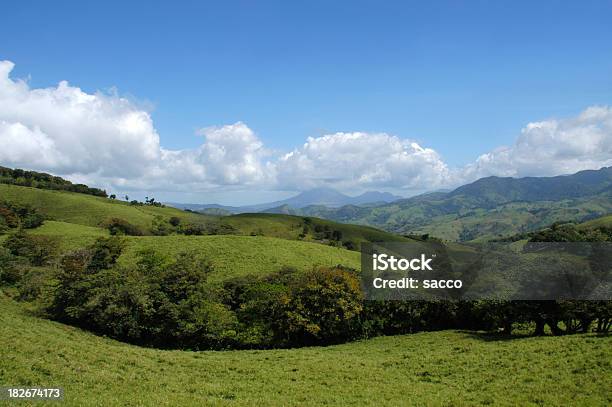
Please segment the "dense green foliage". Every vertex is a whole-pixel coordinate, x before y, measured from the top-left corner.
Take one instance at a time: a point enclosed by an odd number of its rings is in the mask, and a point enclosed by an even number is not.
[[[109,230],[110,235],[119,235],[142,236],[144,233],[138,226],[134,225],[123,219],[119,218],[112,218],[108,220],[102,225]]]
[[[19,204],[8,202],[0,202],[0,234],[10,229],[21,228],[30,229],[38,227],[42,225],[45,219],[45,217],[34,208],[27,204]]]
[[[82,184],[75,184],[60,177],[38,172],[19,169],[12,169],[0,166],[0,183],[31,187],[43,189],[60,190],[73,192],[103,197],[107,197],[106,191],[96,188],[92,188]]]
[[[596,223],[588,222],[581,225],[573,223],[562,223],[560,222],[553,224],[549,227],[536,231],[525,233],[515,235],[495,240],[502,242],[510,242],[514,241],[527,240],[531,242],[612,242],[612,219],[605,223],[602,219]]]
[[[148,346],[200,349],[235,347],[295,346],[310,343],[330,343],[351,339],[349,326],[362,310],[362,298],[358,280],[354,272],[338,268],[316,268],[305,273],[292,269],[263,278],[253,276],[227,282],[223,285],[207,283],[214,266],[196,253],[183,253],[170,257],[149,249],[138,251],[135,263],[124,265],[117,264],[126,242],[116,237],[99,239],[90,247],[73,251],[59,258],[54,272],[32,276],[19,270],[24,266],[29,268],[49,265],[53,254],[48,248],[49,238],[18,233],[4,242],[5,249],[0,257],[2,267],[1,282],[17,288],[18,297],[37,300],[52,318],[119,339]],[[40,298],[31,298],[33,293],[38,293]],[[33,284],[38,284],[39,288],[33,291]]]

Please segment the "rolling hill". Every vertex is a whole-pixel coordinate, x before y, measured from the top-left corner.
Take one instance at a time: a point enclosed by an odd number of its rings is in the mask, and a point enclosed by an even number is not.
[[[312,218],[270,214],[243,214],[231,216],[214,216],[185,211],[170,207],[161,207],[146,205],[131,205],[126,202],[71,192],[47,190],[20,186],[0,184],[0,200],[31,205],[49,218],[49,220],[98,228],[111,218],[123,219],[142,228],[146,233],[150,233],[154,222],[158,219],[166,221],[173,217],[179,218],[182,223],[201,225],[205,230],[205,234],[255,235],[328,244],[332,243],[329,234],[338,230],[341,242],[351,242],[352,248],[358,249],[359,243],[366,241],[401,241],[406,239],[401,236],[369,227],[342,224],[327,220]]]
[[[109,236],[109,231],[101,226],[110,218],[122,218],[141,227],[148,235],[154,221],[160,218],[166,220],[176,216],[183,222],[205,225],[212,234],[200,236],[173,234],[166,236],[124,236],[127,246],[119,262],[129,263],[140,249],[153,248],[170,256],[182,251],[194,251],[204,255],[212,262],[215,272],[211,279],[221,279],[250,274],[267,274],[275,272],[285,266],[306,270],[318,266],[334,266],[340,264],[356,269],[360,268],[359,244],[363,242],[384,241],[408,241],[409,239],[370,227],[342,224],[322,219],[271,214],[243,214],[225,217],[203,215],[173,208],[130,204],[102,197],[63,191],[54,191],[28,187],[0,184],[0,200],[32,205],[48,218],[42,226],[28,231],[32,234],[53,237],[59,241],[60,250],[64,252],[89,245],[100,237]]]
[[[71,192],[50,190],[4,184],[0,184],[0,201],[6,201],[24,204],[29,204],[53,220],[88,226],[97,227],[106,220],[112,217],[122,218],[145,229],[150,229],[153,221],[157,216],[168,219],[174,215],[186,222],[202,222],[206,216],[192,213],[169,207],[160,207],[144,205],[136,206],[122,201]]]
[[[401,234],[420,234],[427,233],[444,239],[464,241],[489,239],[538,229],[558,221],[583,221],[612,213],[612,167],[597,170],[580,172],[572,175],[552,177],[505,178],[495,177],[484,178],[446,193],[432,193],[373,207],[344,206],[340,208],[314,207],[303,208],[299,213],[303,215],[316,216],[342,222],[370,225]]]

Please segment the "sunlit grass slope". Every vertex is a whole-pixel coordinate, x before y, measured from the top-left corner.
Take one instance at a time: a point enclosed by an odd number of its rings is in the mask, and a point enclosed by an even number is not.
[[[273,273],[285,266],[293,267],[303,271],[318,266],[334,266],[339,264],[356,269],[360,269],[360,253],[336,247],[307,242],[286,240],[262,236],[239,236],[229,235],[195,236],[173,235],[166,236],[123,237],[126,243],[126,248],[119,260],[121,264],[133,263],[138,252],[145,249],[153,249],[170,257],[182,252],[195,252],[210,260],[214,268],[214,274],[210,278],[217,280],[250,274],[257,275]],[[48,220],[44,225],[31,231],[32,234],[57,237],[64,252],[87,246],[100,237],[109,236],[104,229]]]
[[[97,239],[101,237],[109,237],[108,231],[100,228],[70,223],[46,220],[43,225],[28,232],[37,235],[41,235],[55,237],[60,241],[60,249],[64,252],[89,245]]]
[[[201,221],[205,216],[191,213],[168,207],[163,208],[151,206],[132,206],[125,202],[83,194],[60,191],[47,190],[9,185],[0,184],[0,200],[4,200],[32,205],[53,220],[95,227],[112,217],[117,217],[127,220],[131,223],[147,229],[151,226],[153,219],[157,216],[168,218],[176,216],[186,221]]]
[[[306,236],[300,237],[304,230],[305,218],[285,215],[267,214],[247,214],[225,217],[205,215],[183,211],[170,207],[134,206],[122,201],[82,194],[0,184],[0,200],[32,205],[54,221],[63,222],[87,226],[98,227],[111,218],[120,218],[140,227],[146,231],[150,230],[154,219],[159,216],[167,220],[174,216],[180,218],[182,223],[192,223],[211,226],[220,225],[228,225],[232,228],[225,228],[225,234],[248,235],[261,235],[285,239],[313,241],[318,240],[315,236],[315,226],[326,227],[331,231],[341,231],[343,241],[351,240],[357,250],[362,241],[382,241],[409,240],[403,237],[366,226],[348,225],[310,217],[309,231]]]
[[[66,396],[63,405],[76,406],[178,406],[224,405],[231,406],[335,406],[426,405],[430,406],[497,405],[513,406],[562,405],[606,406],[612,404],[612,337],[585,335],[499,340],[453,331],[436,332],[381,338],[335,346],[286,350],[208,352],[164,351],[141,348],[98,337],[75,328],[31,316],[0,294],[0,384],[15,386],[63,386]]]
[[[309,221],[308,233],[304,240],[312,240],[315,234],[315,227],[323,228],[327,227],[330,230],[336,230],[341,232],[343,240],[349,240],[357,244],[364,242],[387,241],[409,241],[410,239],[403,237],[399,235],[387,232],[368,226],[345,224],[318,218],[278,214],[256,213],[245,213],[247,214],[234,215],[223,218],[226,223],[240,230],[245,234],[260,234],[288,239],[298,239],[299,234],[303,232],[303,228],[305,224],[305,220]]]
[[[258,275],[266,274],[278,271],[282,266],[291,266],[303,271],[319,265],[332,266],[340,264],[360,270],[360,256],[359,252],[308,242],[286,240],[261,236],[234,236],[230,235],[200,236],[187,236],[177,235],[161,237],[132,237],[126,238],[127,246],[119,261],[124,264],[134,261],[137,251],[145,249],[152,249],[171,256],[182,251],[193,251],[201,254],[211,261],[214,269],[214,275],[210,278],[217,280],[249,274]]]

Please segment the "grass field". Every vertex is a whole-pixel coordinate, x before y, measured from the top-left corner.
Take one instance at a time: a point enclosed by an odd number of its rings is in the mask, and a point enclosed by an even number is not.
[[[365,226],[349,225],[315,218],[311,218],[310,232],[303,238],[299,236],[304,230],[304,218],[294,216],[270,214],[244,214],[226,217],[206,215],[188,212],[169,207],[158,207],[145,205],[133,206],[125,202],[87,195],[62,191],[45,190],[4,184],[0,184],[0,199],[23,204],[30,204],[46,215],[53,221],[93,227],[98,227],[109,219],[114,217],[123,219],[148,231],[156,217],[161,217],[167,220],[175,215],[184,223],[192,223],[211,226],[228,225],[232,227],[230,234],[250,236],[257,235],[292,240],[318,241],[314,236],[315,225],[342,232],[343,240],[350,240],[356,245],[365,241],[403,241],[410,240],[401,236]],[[51,225],[50,229],[59,228],[59,225]]]
[[[226,223],[241,231],[242,234],[260,234],[277,237],[285,239],[298,239],[298,235],[303,231],[304,221],[304,217],[280,214],[251,213],[228,216],[223,218]],[[357,244],[364,242],[383,241],[409,241],[410,239],[374,228],[368,226],[345,224],[317,218],[309,218],[311,223],[310,231],[305,240],[313,240],[313,230],[316,226],[329,228],[331,230],[337,230],[342,233],[343,239],[352,241]]]
[[[194,251],[203,255],[210,260],[214,268],[214,273],[211,277],[212,280],[219,280],[248,274],[259,275],[275,272],[284,266],[291,266],[301,270],[306,270],[319,265],[334,266],[340,264],[360,270],[360,253],[314,243],[286,240],[261,236],[217,236],[177,236],[155,237],[127,237],[127,247],[119,262],[125,264],[131,262],[138,251],[144,249],[151,248],[171,256],[181,251]]]
[[[53,221],[46,221],[43,225],[29,232],[35,235],[41,235],[55,237],[60,241],[60,249],[64,252],[87,246],[94,242],[97,238],[104,237],[108,237],[109,233],[105,229],[63,222]]]
[[[593,335],[523,338],[503,340],[471,333],[448,331],[379,338],[336,346],[285,350],[206,352],[169,351],[140,348],[93,335],[72,327],[34,317],[0,293],[0,384],[15,386],[61,386],[65,388],[65,405],[77,406],[162,405],[274,406],[419,405],[437,406],[462,405],[550,406],[569,405],[606,406],[612,404],[612,337],[598,337]]]
[[[176,216],[186,221],[203,221],[207,216],[195,214],[168,207],[163,208],[151,206],[132,206],[125,202],[83,194],[60,191],[47,190],[10,185],[0,184],[0,199],[25,204],[29,204],[38,209],[53,220],[95,227],[113,216],[125,219],[131,223],[148,229],[157,215],[166,218]]]
[[[146,406],[167,405],[271,406],[422,405],[432,406],[495,405],[575,405],[606,406],[612,403],[612,338],[589,334],[560,337],[520,337],[508,339],[471,332],[446,331],[378,338],[329,347],[248,351],[166,351],[132,346],[38,317],[26,308],[33,305],[14,302],[0,290],[0,385],[65,387],[66,404],[71,406],[128,405]],[[314,242],[312,233],[301,239],[305,218],[284,215],[248,214],[225,217],[203,216],[169,208],[141,207],[85,195],[0,185],[0,198],[31,204],[41,209],[53,219],[28,233],[58,237],[63,251],[85,246],[109,232],[96,226],[109,217],[120,217],[147,228],[156,216],[170,217],[178,214],[184,221],[223,222],[233,227],[233,235],[186,236],[182,235],[126,237],[126,248],[119,260],[119,264],[131,264],[139,250],[152,248],[171,256],[182,251],[195,251],[206,256],[214,266],[213,281],[251,274],[268,274],[286,266],[308,269],[318,265],[343,265],[359,269],[360,256],[357,252]],[[341,224],[312,218],[309,227],[317,225],[342,232],[343,237],[354,242],[408,239],[367,227]],[[609,217],[590,222],[608,225]]]
[[[360,269],[360,254],[354,251],[308,242],[286,240],[262,236],[240,236],[228,235],[194,236],[173,235],[164,236],[124,237],[127,246],[119,261],[123,264],[129,264],[134,261],[138,251],[145,249],[153,249],[166,255],[172,256],[182,251],[192,251],[202,255],[211,261],[215,271],[210,279],[219,281],[228,278],[252,274],[259,275],[277,272],[282,266],[291,266],[303,271],[318,266],[334,266],[339,264],[356,269]],[[99,237],[108,236],[107,231],[97,228],[47,220],[44,225],[31,231],[32,234],[58,237],[62,250],[67,251],[86,246],[92,243]]]

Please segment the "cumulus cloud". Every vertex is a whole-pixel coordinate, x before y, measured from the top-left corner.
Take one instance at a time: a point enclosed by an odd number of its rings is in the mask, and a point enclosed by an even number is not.
[[[0,61],[0,159],[0,163],[7,166],[43,170],[93,184],[148,189],[162,185],[166,188],[176,189],[197,187],[206,188],[220,185],[249,184],[267,181],[265,149],[252,130],[242,123],[201,130],[204,140],[200,147],[190,150],[169,150],[162,148],[150,115],[126,99],[113,94],[89,94],[63,81],[56,87],[32,90],[25,81],[11,79],[9,75],[15,65],[9,61]]]
[[[514,143],[482,155],[464,167],[450,169],[437,152],[412,140],[384,133],[342,132],[308,138],[306,142],[289,153],[273,156],[253,130],[243,123],[204,128],[198,132],[203,142],[195,149],[175,150],[164,149],[149,113],[116,94],[88,93],[63,81],[55,87],[32,89],[26,81],[11,79],[10,74],[15,64],[9,61],[0,61],[0,165],[46,171],[80,182],[115,190],[143,190],[199,192],[224,189],[241,190],[301,190],[321,186],[331,186],[348,192],[365,189],[382,188],[406,193],[455,186],[489,175],[514,176],[565,174],[612,165],[612,108],[604,106],[589,107],[575,118],[553,119],[527,124]]]
[[[337,133],[315,138],[310,137],[303,146],[283,156],[277,163],[278,184],[287,188],[296,184],[300,189],[326,185],[345,189],[369,187],[390,187],[402,189],[422,189],[427,186],[442,186],[450,176],[446,165],[434,150],[422,147],[416,142],[383,133],[372,134],[357,132],[351,133]]]
[[[565,119],[553,119],[527,124],[513,145],[499,148],[477,158],[475,162],[462,169],[462,179],[469,180],[489,175],[521,177],[526,176],[542,176],[574,173],[581,170],[599,168],[612,165],[612,108],[604,106],[594,106],[586,109],[576,117]]]
[[[10,80],[9,75],[15,64],[3,60],[0,64],[0,143],[3,147],[0,151],[0,162],[10,166],[43,169],[62,174],[82,173],[98,173],[103,176],[137,177],[141,171],[142,166],[158,159],[160,154],[159,138],[147,113],[135,108],[125,99],[101,94],[88,94],[64,81],[54,88],[40,89],[30,89],[26,82]]]

